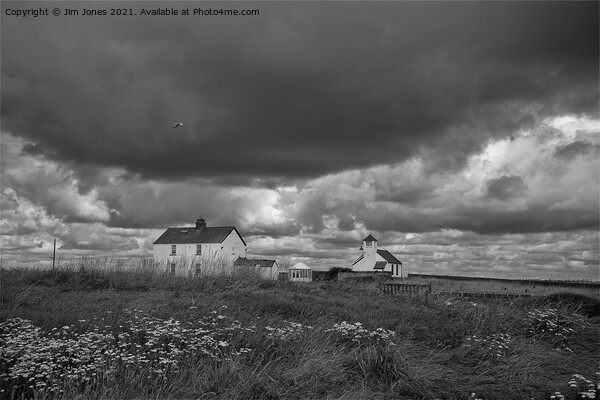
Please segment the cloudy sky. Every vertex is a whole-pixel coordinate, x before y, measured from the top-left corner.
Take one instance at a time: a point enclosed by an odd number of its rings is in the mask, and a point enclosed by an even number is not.
[[[109,11],[114,2],[1,2],[1,239],[4,264],[47,262],[56,237],[59,255],[111,254],[132,256],[151,253],[152,243],[166,227],[191,225],[202,214],[210,226],[235,225],[249,245],[248,254],[290,262],[301,261],[318,269],[350,265],[360,254],[361,239],[371,233],[404,263],[405,271],[463,275],[584,279],[599,279],[600,118],[599,113],[599,2],[565,2],[435,2],[119,2],[119,6],[137,13],[143,8],[259,10],[255,16],[64,16],[16,17],[12,11],[52,7]]]

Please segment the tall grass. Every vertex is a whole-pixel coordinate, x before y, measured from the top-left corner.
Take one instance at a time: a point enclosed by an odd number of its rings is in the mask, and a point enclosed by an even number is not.
[[[83,398],[320,399],[548,399],[557,393],[570,399],[583,398],[598,381],[600,358],[599,317],[585,317],[570,302],[496,301],[470,301],[457,298],[391,297],[378,293],[374,284],[328,281],[305,284],[264,280],[250,270],[198,276],[168,275],[163,267],[147,264],[126,270],[83,263],[61,266],[53,270],[11,268],[3,270],[0,323],[0,398]]]
[[[419,277],[409,279],[411,283],[431,283],[433,292],[457,292],[480,293],[489,293],[519,295],[532,296],[545,296],[562,293],[566,291],[572,294],[577,294],[595,298],[600,300],[600,286],[589,286],[581,287],[537,284],[531,281],[523,281],[515,280],[511,282],[506,281],[454,280],[437,279],[435,278],[427,279]]]

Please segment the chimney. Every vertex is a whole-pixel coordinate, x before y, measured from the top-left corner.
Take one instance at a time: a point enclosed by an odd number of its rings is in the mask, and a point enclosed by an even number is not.
[[[196,220],[196,229],[201,229],[205,227],[206,227],[206,222],[204,218],[202,217],[201,217]]]

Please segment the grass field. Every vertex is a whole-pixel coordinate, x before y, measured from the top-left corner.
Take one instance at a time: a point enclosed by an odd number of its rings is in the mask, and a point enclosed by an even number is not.
[[[146,266],[129,272],[67,265],[54,270],[4,268],[0,285],[0,398],[134,399],[457,399],[576,399],[600,395],[597,387],[600,376],[600,317],[585,313],[574,301],[562,298],[470,301],[451,297],[393,297],[378,293],[374,284],[330,281],[307,283],[265,281],[250,273],[197,278],[165,276]]]
[[[600,285],[593,287],[589,285],[572,286],[566,287],[558,285],[549,285],[542,281],[536,284],[529,281],[523,281],[515,280],[510,282],[502,281],[463,280],[411,278],[406,281],[412,283],[431,283],[432,287],[432,291],[482,293],[490,293],[520,295],[541,296],[547,296],[567,292],[594,298],[600,300]]]

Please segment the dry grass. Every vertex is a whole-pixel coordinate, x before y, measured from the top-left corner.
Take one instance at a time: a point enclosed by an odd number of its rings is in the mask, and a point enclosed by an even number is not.
[[[0,333],[0,397],[103,399],[115,398],[278,399],[548,399],[558,391],[568,399],[581,398],[586,382],[574,374],[597,383],[600,369],[600,319],[580,316],[578,307],[568,302],[498,301],[472,301],[455,298],[389,297],[381,294],[370,284],[331,281],[306,284],[262,280],[250,273],[194,277],[171,276],[148,265],[128,271],[84,266],[62,266],[54,271],[7,269],[2,274]],[[54,358],[54,367],[43,367],[45,361],[28,359],[55,348],[58,342],[62,346],[64,359]],[[84,350],[101,349],[104,356],[85,364]],[[32,328],[6,325],[16,317],[31,321]],[[30,381],[21,374],[28,369],[42,375]],[[174,363],[169,368],[161,368],[160,359]],[[74,370],[87,364],[88,376]],[[60,376],[70,370],[71,380]],[[118,351],[121,357],[107,356]],[[37,334],[27,334],[38,326]]]
[[[404,281],[412,283],[431,283],[433,292],[458,292],[481,293],[490,293],[520,295],[539,296],[546,296],[566,292],[583,295],[589,297],[595,298],[600,300],[600,285],[596,287],[575,287],[549,286],[542,283],[538,284],[526,282],[520,282],[518,279],[513,282],[479,281],[434,279],[412,278]]]

